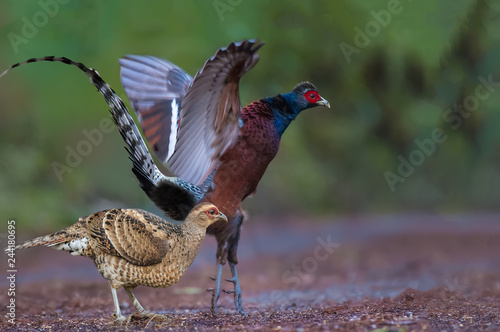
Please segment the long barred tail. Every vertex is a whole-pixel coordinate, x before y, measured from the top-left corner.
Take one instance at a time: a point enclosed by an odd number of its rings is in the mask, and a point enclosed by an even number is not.
[[[44,61],[59,62],[77,67],[85,73],[89,77],[91,82],[99,91],[103,96],[110,107],[113,118],[119,129],[120,133],[128,146],[127,150],[134,165],[134,173],[137,172],[142,175],[141,179],[149,182],[155,186],[164,176],[155,165],[144,141],[139,131],[121,99],[116,94],[113,90],[100,76],[94,69],[86,67],[83,63],[76,62],[64,57],[47,56],[40,58],[31,58],[24,62],[14,64],[0,75],[0,78],[12,69],[25,64]]]
[[[44,236],[41,236],[24,242],[15,246],[15,250],[30,248],[38,246],[51,246],[65,242],[64,238],[60,236],[57,236],[57,233],[56,233]]]
[[[37,237],[31,240],[29,240],[15,246],[15,250],[22,249],[30,248],[38,246],[44,246],[51,247],[55,246],[56,249],[62,249],[58,246],[76,240],[82,241],[81,235],[86,234],[82,230],[86,230],[85,225],[86,217],[81,217],[78,222],[64,229],[48,235]],[[85,244],[88,240],[84,240]]]
[[[88,256],[92,256],[93,252],[88,245],[89,238],[88,238],[85,225],[85,218],[80,218],[78,222],[64,229],[49,235],[38,237],[15,246],[15,250],[30,248],[40,246],[44,246],[53,248],[59,250],[67,251],[73,255]]]
[[[134,121],[123,102],[114,91],[100,76],[96,70],[87,67],[82,63],[76,62],[64,57],[47,56],[40,58],[32,58],[20,63],[15,64],[0,74],[0,79],[12,69],[25,64],[44,61],[55,62],[60,62],[77,67],[81,70],[89,77],[91,82],[103,96],[110,108],[113,119],[118,128],[121,135],[127,145],[126,149],[133,164],[132,170],[138,179],[142,188],[154,203],[171,217],[178,220],[184,219],[191,208],[201,199],[203,192],[201,188],[176,177],[167,177],[158,169]]]

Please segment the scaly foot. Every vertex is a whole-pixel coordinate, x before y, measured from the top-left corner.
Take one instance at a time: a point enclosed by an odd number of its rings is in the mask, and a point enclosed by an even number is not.
[[[242,303],[242,294],[239,282],[236,266],[236,264],[229,262],[230,270],[231,268],[232,278],[230,279],[226,279],[226,281],[231,282],[234,284],[234,289],[229,291],[225,291],[225,293],[230,294],[234,294],[234,300],[236,308],[239,314],[244,315],[242,316],[247,316],[247,313],[243,310]]]
[[[217,276],[214,278],[210,278],[215,281],[215,287],[206,290],[213,293],[212,298],[211,307],[211,311],[213,316],[217,316],[217,303],[220,295],[222,271],[223,265],[219,263],[217,265]]]

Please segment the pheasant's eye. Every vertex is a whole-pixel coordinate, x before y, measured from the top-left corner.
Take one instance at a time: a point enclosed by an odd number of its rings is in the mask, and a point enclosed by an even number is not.
[[[319,96],[317,92],[313,90],[311,90],[306,92],[305,96],[308,102],[312,103],[313,104],[317,102],[320,99]]]
[[[209,217],[213,217],[219,214],[218,210],[216,208],[212,208],[210,209],[206,211],[205,211]]]

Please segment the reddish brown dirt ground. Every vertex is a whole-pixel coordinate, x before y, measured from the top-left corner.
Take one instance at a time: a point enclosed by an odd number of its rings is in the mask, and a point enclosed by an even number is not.
[[[0,331],[119,330],[203,330],[370,331],[500,331],[500,216],[454,216],[418,215],[413,216],[361,217],[330,221],[253,219],[244,228],[240,246],[239,274],[244,294],[244,305],[249,317],[243,317],[235,313],[231,295],[221,294],[219,317],[212,317],[209,310],[210,294],[203,291],[212,285],[209,276],[214,274],[215,240],[207,236],[194,263],[178,284],[166,289],[138,288],[135,293],[146,309],[167,315],[168,322],[135,322],[127,327],[116,325],[111,317],[113,306],[108,284],[98,273],[91,260],[44,248],[19,251],[16,256],[15,325],[6,320],[9,286],[5,277],[0,280]],[[124,313],[131,315],[133,307],[121,289],[118,294]],[[7,256],[0,267],[6,272]],[[28,237],[18,233],[18,241]],[[228,289],[232,284],[223,282]]]

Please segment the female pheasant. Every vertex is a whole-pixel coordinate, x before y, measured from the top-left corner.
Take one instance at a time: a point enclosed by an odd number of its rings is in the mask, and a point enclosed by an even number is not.
[[[111,209],[95,213],[87,217],[80,218],[78,222],[71,226],[55,233],[30,240],[16,246],[15,250],[40,246],[45,246],[93,259],[101,275],[109,281],[114,303],[114,315],[118,321],[124,321],[125,317],[121,313],[117,296],[116,290],[123,286],[133,303],[139,316],[158,316],[145,310],[131,291],[136,287],[142,285],[153,287],[167,287],[177,282],[194,260],[206,232],[207,227],[216,222],[227,222],[227,218],[220,212],[215,205],[208,203],[201,203],[193,208],[181,225],[174,225],[151,213],[137,209]]]

